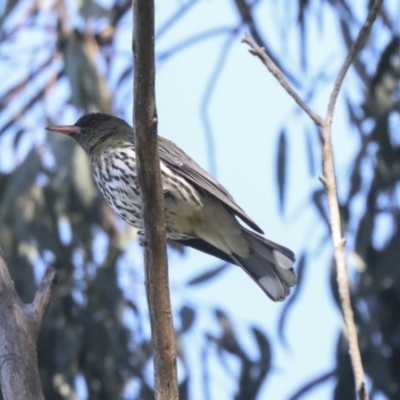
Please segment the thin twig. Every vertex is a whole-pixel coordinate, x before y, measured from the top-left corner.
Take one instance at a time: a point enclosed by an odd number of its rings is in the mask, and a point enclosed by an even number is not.
[[[330,224],[332,240],[337,268],[337,279],[342,310],[349,343],[349,352],[353,369],[357,394],[360,400],[368,400],[369,396],[366,390],[364,372],[357,336],[357,332],[352,309],[344,247],[346,240],[342,237],[339,206],[338,201],[331,135],[332,118],[335,105],[341,85],[349,68],[366,39],[381,7],[383,0],[376,0],[367,18],[345,60],[336,80],[328,104],[327,115],[324,120],[312,110],[305,103],[288,83],[279,69],[267,55],[264,48],[257,46],[246,33],[242,41],[251,47],[250,52],[259,57],[283,87],[318,126],[323,128],[323,175],[319,178],[326,188],[330,218]]]
[[[250,46],[250,53],[256,56],[265,64],[268,69],[275,77],[281,85],[297,103],[310,117],[315,123],[317,125],[321,127],[323,126],[323,119],[308,106],[301,98],[285,78],[283,74],[279,68],[272,60],[267,54],[264,47],[259,47],[251,38],[246,32],[242,41]]]
[[[164,210],[164,202],[162,188],[158,147],[157,124],[157,116],[155,96],[154,24],[154,0],[133,0],[134,20],[133,44],[134,58],[134,109],[136,156],[138,168],[139,187],[141,192],[143,207],[142,212],[145,241],[145,252],[146,288],[150,316],[154,361],[155,393],[156,400],[178,400],[178,391],[175,340],[173,327],[168,277],[168,268],[166,246],[166,232]]]
[[[353,62],[357,54],[361,48],[370,31],[373,24],[382,5],[383,0],[376,0],[371,10],[354,43],[351,48],[339,73],[335,82],[333,90],[331,94],[328,106],[326,120],[330,122],[333,116],[334,108],[336,101],[341,85],[348,70],[350,66]]]

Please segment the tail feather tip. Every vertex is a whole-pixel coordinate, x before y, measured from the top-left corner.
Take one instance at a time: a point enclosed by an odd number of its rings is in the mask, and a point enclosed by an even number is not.
[[[280,281],[270,276],[263,276],[263,277],[259,279],[258,283],[265,291],[274,301],[281,301],[285,298],[287,294],[285,289]]]
[[[276,264],[280,267],[284,269],[291,269],[293,266],[294,265],[294,261],[282,253],[275,249],[274,248],[273,253]]]

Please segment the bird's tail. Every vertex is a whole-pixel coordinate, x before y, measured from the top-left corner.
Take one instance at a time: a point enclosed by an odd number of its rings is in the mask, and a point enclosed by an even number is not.
[[[181,243],[201,251],[219,258],[225,261],[233,263],[243,268],[247,273],[273,301],[282,301],[287,297],[290,292],[290,288],[297,283],[297,276],[293,268],[295,257],[293,252],[285,247],[275,243],[241,226],[243,237],[250,247],[249,255],[245,257],[237,254],[233,249],[231,255],[225,252],[212,245],[207,241],[200,239],[181,240]]]
[[[285,247],[271,241],[243,227],[242,228],[242,235],[249,244],[250,252],[247,257],[242,257],[236,254],[231,256],[235,263],[243,268],[250,276],[273,301],[282,301],[287,297],[290,292],[290,288],[297,283],[297,276],[293,268],[295,257],[293,252]]]

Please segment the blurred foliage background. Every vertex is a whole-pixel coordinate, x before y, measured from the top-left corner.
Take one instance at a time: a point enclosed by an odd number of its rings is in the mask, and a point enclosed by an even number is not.
[[[108,2],[61,0],[9,0],[0,6],[0,55],[2,82],[0,89],[0,156],[2,160],[0,180],[0,242],[18,292],[24,301],[30,301],[46,265],[52,263],[59,272],[59,280],[39,340],[39,363],[46,399],[150,399],[154,397],[150,367],[151,351],[146,314],[136,300],[134,292],[127,296],[121,288],[121,267],[132,282],[137,278],[134,265],[124,265],[126,245],[135,238],[134,230],[122,224],[103,201],[92,181],[86,158],[70,140],[54,135],[43,141],[43,128],[51,122],[65,121],[65,113],[74,121],[81,113],[97,111],[113,113],[130,120],[132,99],[132,55],[120,50],[120,42],[131,26],[131,3],[125,0],[112,0]],[[352,296],[364,365],[372,388],[372,398],[400,399],[400,201],[400,86],[400,64],[399,9],[385,3],[366,46],[355,61],[353,70],[359,92],[345,99],[349,121],[359,136],[359,146],[348,174],[340,178],[342,218],[348,239],[349,260],[352,268]],[[228,2],[237,16],[236,24],[194,34],[189,32],[166,51],[156,53],[159,66],[199,42],[222,35],[227,38],[221,48],[220,61],[212,71],[201,109],[209,151],[209,167],[212,172],[215,167],[211,125],[206,113],[232,42],[239,41],[245,29],[266,49],[300,93],[309,101],[327,81],[323,71],[305,83],[301,78],[307,71],[310,52],[308,45],[309,24],[326,8],[334,11],[345,48],[350,48],[372,1],[353,2],[342,0],[304,0],[279,2],[272,0],[235,0]],[[239,339],[235,327],[222,309],[209,310],[220,333],[216,335],[205,328],[198,332],[209,346],[215,346],[214,357],[225,366],[227,354],[235,359],[240,372],[230,376],[236,388],[234,399],[256,400],[271,371],[273,356],[267,333],[253,326],[246,328],[257,344],[258,356],[250,355]],[[296,10],[285,23],[297,31],[301,71],[287,65],[284,52],[275,51],[263,33],[263,20],[257,16],[258,6],[267,1],[278,15],[288,5]],[[353,377],[344,337],[339,331],[334,369],[312,378],[300,388],[293,388],[292,400],[304,398],[318,385],[333,379],[335,383],[332,399],[354,399]],[[199,310],[190,303],[174,311],[179,361],[181,399],[191,399],[192,365],[188,362],[183,338],[192,328]],[[285,212],[288,189],[288,126],[283,126],[278,135],[276,154],[276,183],[281,212]],[[170,0],[176,11],[158,27],[157,38],[161,37],[190,13],[196,13],[196,7],[202,0]],[[296,302],[303,285],[304,271],[313,259],[305,248],[297,265],[301,282],[283,308],[279,328],[283,341],[288,311]],[[329,244],[328,218],[323,189],[319,187],[309,193],[309,199],[326,230],[320,243]],[[207,361],[210,356],[206,346],[194,349],[201,354],[204,393],[214,378],[208,372]],[[219,263],[215,268],[193,278],[187,285],[202,284],[217,277],[227,266]],[[309,144],[307,155],[310,175],[318,175],[320,154]],[[333,262],[325,268],[331,276],[331,292],[338,305]],[[319,134],[308,127],[302,134],[306,143]],[[285,26],[276,39],[286,43]],[[33,127],[42,134],[33,135],[27,127]],[[174,248],[184,258],[184,248]]]

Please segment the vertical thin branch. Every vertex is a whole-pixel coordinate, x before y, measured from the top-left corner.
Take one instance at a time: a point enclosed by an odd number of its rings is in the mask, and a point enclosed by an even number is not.
[[[366,389],[364,373],[352,308],[344,247],[345,241],[342,235],[339,206],[337,194],[336,179],[332,146],[331,128],[334,108],[342,83],[349,68],[366,39],[381,7],[383,0],[376,0],[367,18],[345,60],[335,82],[330,98],[325,119],[313,111],[300,97],[287,81],[280,70],[266,53],[264,48],[257,46],[247,33],[242,41],[250,46],[250,52],[261,60],[284,88],[317,125],[322,128],[323,138],[322,156],[323,160],[323,174],[320,178],[326,189],[330,219],[331,234],[337,268],[337,279],[344,321],[346,326],[349,344],[349,352],[353,369],[357,394],[360,400],[368,400],[369,396]]]
[[[175,343],[169,290],[164,207],[159,158],[157,130],[157,116],[155,96],[154,22],[154,0],[133,0],[133,10],[134,14],[133,23],[134,28],[133,35],[134,69],[134,113],[136,153],[138,168],[138,175],[143,204],[143,221],[145,240],[145,253],[146,287],[150,315],[154,358],[155,396],[157,400],[173,400],[178,399],[178,392]]]
[[[381,7],[383,0],[376,0],[347,57],[338,75],[328,104],[327,113],[323,126],[323,171],[324,175],[322,181],[326,188],[330,218],[331,233],[337,269],[337,277],[338,287],[344,319],[347,331],[349,346],[349,351],[355,379],[356,388],[359,398],[365,400],[369,399],[365,384],[364,371],[357,336],[357,332],[351,302],[344,246],[346,241],[342,236],[340,213],[337,191],[331,133],[332,121],[335,103],[343,81],[347,71],[366,39]]]

